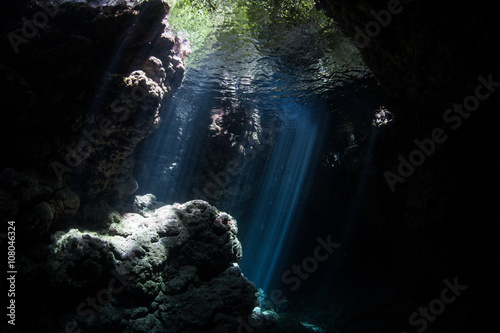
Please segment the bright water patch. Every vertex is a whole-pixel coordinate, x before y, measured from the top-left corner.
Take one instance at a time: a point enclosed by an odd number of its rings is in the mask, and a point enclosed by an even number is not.
[[[193,199],[190,189],[190,181],[199,166],[199,156],[204,155],[200,149],[208,131],[208,125],[210,121],[210,111],[214,103],[214,91],[211,80],[203,81],[192,79],[187,81],[174,96],[171,102],[164,107],[169,110],[165,113],[161,129],[154,136],[149,148],[142,158],[149,161],[148,165],[156,170],[143,170],[139,176],[140,189],[155,194],[158,199],[169,204],[176,202],[182,202]],[[162,176],[157,176],[160,171]],[[200,76],[194,74],[194,78]]]
[[[282,110],[295,115],[293,126],[285,126],[279,135],[260,178],[261,186],[251,213],[244,222],[251,223],[253,227],[242,236],[245,255],[241,265],[247,276],[258,286],[268,291],[274,280],[276,274],[275,269],[279,262],[286,254],[284,250],[289,239],[292,235],[293,222],[297,222],[301,212],[301,204],[304,198],[321,146],[324,128],[318,121],[313,119],[313,112],[305,106],[295,103],[286,103],[287,110]]]
[[[327,100],[333,96],[343,97],[346,90],[340,89],[349,79],[364,75],[366,68],[351,43],[337,33],[328,41],[314,22],[305,20],[295,26],[275,22],[266,27],[264,22],[270,22],[266,13],[252,15],[264,18],[256,29],[236,7],[224,14],[215,11],[214,17],[192,15],[204,28],[195,25],[190,37],[199,36],[192,41],[205,44],[195,46],[204,52],[191,55],[183,83],[169,105],[164,106],[164,123],[160,131],[154,133],[147,154],[142,158],[149,161],[147,165],[163,171],[161,182],[151,175],[151,169],[143,169],[138,179],[141,193],[151,192],[167,203],[180,202],[199,198],[193,191],[192,180],[196,178],[210,157],[217,156],[218,152],[204,150],[213,111],[220,108],[221,101],[230,103],[249,117],[262,120],[261,126],[275,122],[284,125],[275,131],[272,144],[264,159],[250,171],[231,177],[230,181],[236,190],[243,192],[243,188],[250,183],[257,188],[250,201],[223,202],[228,212],[237,218],[244,252],[241,265],[246,276],[267,291],[280,277],[282,266],[295,233],[315,165],[318,161],[324,135],[332,113],[339,110]]]

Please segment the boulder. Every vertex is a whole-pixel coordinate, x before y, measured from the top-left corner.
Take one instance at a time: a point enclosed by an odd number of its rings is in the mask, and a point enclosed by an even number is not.
[[[96,304],[82,296],[82,303],[60,314],[58,319],[66,318],[65,326],[72,322],[86,332],[100,332],[104,330],[126,332],[146,332],[152,330],[160,332],[225,332],[236,331],[239,318],[247,318],[256,304],[256,287],[244,277],[237,263],[242,258],[242,247],[237,238],[237,224],[233,217],[200,200],[196,200],[181,204],[167,205],[148,211],[147,215],[136,213],[124,214],[121,219],[111,224],[107,233],[72,229],[55,234],[53,243],[49,248],[46,273],[53,289],[70,291],[58,301],[71,303],[75,295],[88,295]]]

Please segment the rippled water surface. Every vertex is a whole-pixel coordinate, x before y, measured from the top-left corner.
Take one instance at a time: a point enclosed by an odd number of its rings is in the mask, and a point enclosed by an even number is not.
[[[291,98],[304,105],[314,99],[321,99],[332,93],[336,87],[344,85],[348,79],[366,75],[367,69],[352,44],[338,31],[332,30],[324,34],[319,29],[317,21],[303,20],[297,25],[265,21],[264,9],[256,8],[263,13],[255,16],[268,24],[258,25],[252,29],[244,30],[238,27],[248,25],[248,18],[238,15],[238,9],[228,10],[222,15],[214,15],[210,32],[205,34],[198,34],[194,26],[190,32],[180,30],[179,34],[183,35],[190,40],[191,46],[194,51],[189,60],[183,85],[177,97],[193,94],[222,94],[236,96],[239,101],[258,107],[262,112],[274,113],[283,99]]]
[[[243,244],[244,256],[241,266],[245,274],[260,287],[268,290],[280,276],[280,266],[301,217],[304,202],[332,115],[344,111],[339,103],[351,90],[352,81],[370,75],[353,45],[333,28],[326,34],[314,19],[304,19],[296,24],[269,22],[262,11],[257,15],[265,24],[250,24],[237,8],[230,10],[226,8],[223,14],[216,13],[202,19],[174,17],[178,34],[190,40],[192,51],[183,82],[165,111],[167,115],[160,135],[156,135],[149,158],[159,165],[162,181],[148,174],[139,182],[146,191],[153,192],[162,201],[169,203],[197,198],[205,199],[236,217],[240,227],[239,237]],[[227,165],[244,164],[237,175],[227,173]],[[200,27],[189,25],[190,20],[200,20]],[[183,31],[183,22],[190,28]]]

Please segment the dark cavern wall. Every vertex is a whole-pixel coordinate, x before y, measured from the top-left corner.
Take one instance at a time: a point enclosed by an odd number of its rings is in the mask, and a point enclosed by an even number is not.
[[[4,213],[21,217],[32,222],[26,227],[26,236],[35,237],[45,234],[55,221],[78,212],[81,201],[97,201],[114,197],[121,198],[134,192],[137,186],[132,176],[134,161],[134,147],[151,133],[161,120],[158,110],[162,102],[168,99],[180,84],[184,71],[183,56],[179,51],[180,41],[173,35],[164,34],[162,20],[168,12],[168,6],[160,1],[145,4],[135,10],[122,6],[94,8],[82,3],[64,3],[57,7],[45,7],[32,3],[23,11],[16,13],[16,8],[23,8],[22,4],[10,7],[12,14],[4,13],[8,18],[3,25],[6,32],[2,40],[2,72],[4,87],[2,97],[6,102],[6,111],[2,117],[2,155],[11,157],[2,161],[2,180],[6,187]],[[29,21],[28,17],[47,18],[47,23],[38,27]]]
[[[321,179],[331,179],[321,193],[328,196],[326,201],[340,204],[321,205],[318,197],[311,200],[309,211],[315,212],[310,220],[324,219],[327,224],[339,224],[328,216],[342,216],[343,226],[322,226],[321,231],[337,230],[351,239],[344,259],[338,259],[338,283],[352,290],[352,295],[341,291],[335,294],[349,299],[351,310],[340,320],[345,324],[338,332],[367,331],[356,325],[360,322],[368,323],[376,317],[386,317],[376,323],[381,326],[400,317],[407,321],[387,331],[396,332],[407,326],[407,331],[446,332],[486,331],[493,321],[496,306],[486,304],[484,300],[499,297],[492,273],[498,266],[498,226],[494,223],[498,161],[492,153],[496,145],[496,114],[499,102],[500,70],[497,60],[499,55],[495,42],[500,28],[491,3],[486,2],[376,1],[321,0],[317,6],[333,17],[347,36],[351,37],[360,50],[361,55],[385,91],[394,97],[388,107],[395,115],[395,120],[387,126],[380,127],[374,142],[374,151],[370,159],[362,148],[354,152],[353,160],[363,161],[358,166],[336,171],[320,168]],[[422,320],[423,316],[414,316],[412,326],[408,318],[415,310],[429,305],[443,289],[443,280],[454,278],[468,287],[457,303],[447,306],[441,317]],[[394,285],[398,295],[392,295],[387,285]],[[360,180],[364,170],[368,170],[365,184]],[[356,186],[363,186],[362,195],[357,197]],[[366,130],[358,130],[357,137],[368,134]],[[371,143],[367,139],[362,146],[366,148]],[[357,198],[355,203],[345,197]]]
[[[302,217],[294,228],[296,236],[288,241],[287,258],[273,269],[281,273],[312,255],[318,238],[299,235],[331,235],[340,248],[293,292],[283,278],[277,285],[290,301],[281,319],[252,322],[252,311],[257,304],[257,288],[236,264],[245,254],[237,237],[265,222],[255,221],[237,226],[241,216],[250,216],[258,196],[256,183],[249,181],[243,189],[228,183],[225,192],[215,199],[191,191],[213,180],[213,174],[236,159],[243,161],[254,141],[263,136],[271,121],[250,113],[221,87],[217,102],[199,96],[208,111],[197,121],[207,132],[192,153],[196,171],[172,188],[165,188],[165,160],[151,154],[153,141],[167,128],[176,128],[167,137],[181,137],[170,108],[184,77],[189,50],[186,40],[170,29],[165,18],[170,10],[169,1],[5,1],[0,12],[0,95],[3,106],[0,118],[1,141],[0,184],[1,249],[7,253],[8,221],[16,221],[16,327],[1,321],[7,332],[313,332],[292,315],[301,311],[328,327],[321,332],[480,332],[489,330],[498,307],[494,303],[499,294],[494,277],[499,264],[499,228],[495,221],[499,163],[496,157],[496,114],[500,99],[500,54],[495,44],[500,30],[493,2],[433,2],[425,0],[316,0],[316,7],[326,12],[353,42],[371,73],[339,77],[343,84],[328,101],[343,111],[324,124],[329,130],[320,148],[305,200],[301,204]],[[264,160],[276,143],[274,133],[265,133],[264,147],[244,172],[256,179]],[[245,210],[232,212],[236,200]],[[1,293],[9,291],[4,279]],[[152,192],[164,193],[158,201]]]
[[[2,225],[7,227],[7,221],[14,221],[16,237],[12,245],[22,274],[18,275],[11,299],[17,300],[12,323],[2,322],[2,327],[14,332],[145,332],[152,329],[168,332],[204,330],[226,332],[237,326],[237,317],[247,317],[254,307],[256,289],[233,264],[241,259],[241,247],[236,237],[236,221],[205,203],[194,202],[185,206],[156,211],[155,200],[145,196],[134,210],[130,205],[127,217],[132,229],[108,231],[110,226],[121,219],[117,210],[139,187],[132,174],[136,160],[136,146],[158,128],[162,120],[160,108],[179,87],[185,71],[184,60],[188,53],[182,40],[166,27],[164,19],[171,7],[164,1],[152,0],[133,7],[122,4],[102,7],[81,2],[63,2],[11,1],[2,12],[2,35],[0,57],[3,108],[1,123],[2,136],[0,189]],[[140,236],[134,229],[141,224],[147,233]],[[153,315],[150,307],[154,302],[157,314]],[[154,231],[149,222],[158,226]]]

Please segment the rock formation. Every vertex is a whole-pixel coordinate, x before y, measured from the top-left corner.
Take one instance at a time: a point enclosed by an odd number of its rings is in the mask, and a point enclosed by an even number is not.
[[[51,296],[50,304],[66,305],[59,308],[49,308],[47,314],[40,303],[44,299],[33,300],[32,307],[40,306],[48,322],[41,321],[42,316],[31,320],[30,326],[42,331],[64,330],[72,327],[75,332],[79,329],[83,332],[190,332],[235,332],[239,318],[247,318],[256,304],[256,287],[244,277],[236,263],[242,258],[242,249],[237,237],[237,223],[230,215],[220,212],[206,202],[198,200],[170,206],[136,208],[137,213],[120,214],[116,212],[106,232],[92,231],[76,228],[58,232],[53,237],[53,243],[49,246],[47,263],[32,266],[26,282],[31,283],[45,276],[47,285],[45,293]]]
[[[115,203],[135,192],[138,185],[133,176],[138,149],[166,116],[160,111],[180,84],[184,71],[183,59],[189,52],[186,43],[165,27],[169,7],[163,0],[136,1],[107,6],[111,1],[50,1],[6,0],[0,15],[0,96],[3,106],[0,118],[1,147],[0,178],[0,219],[17,221],[19,240],[18,262],[23,272],[18,281],[18,320],[31,331],[109,331],[124,332],[167,331],[230,331],[252,312],[256,290],[233,264],[242,256],[233,218],[200,201],[158,208],[153,196],[135,197],[136,208],[118,212]],[[440,294],[443,279],[459,275],[459,281],[471,287],[427,331],[486,331],[497,309],[486,304],[485,297],[494,299],[499,230],[491,217],[496,216],[498,169],[495,113],[498,108],[500,74],[496,41],[499,30],[494,3],[410,1],[318,0],[318,7],[326,10],[359,47],[362,57],[391,98],[388,106],[355,95],[331,130],[305,207],[307,222],[297,228],[297,234],[343,234],[347,251],[335,267],[335,276],[355,283],[356,293],[348,293],[345,303],[328,298],[324,318],[331,318],[332,326],[341,332],[380,331],[400,331],[408,327],[407,316]],[[214,107],[208,150],[228,140],[235,145],[204,162],[205,172],[195,180],[202,187],[230,161],[244,158],[234,136],[249,132],[244,142],[250,144],[265,126],[257,122],[242,127],[241,113],[224,113]],[[427,139],[438,128],[445,129],[448,140],[425,155],[425,160],[392,188],[384,177],[385,171],[398,172],[398,164],[419,148],[414,141]],[[319,273],[314,287],[303,287],[293,295],[298,298],[333,283],[326,272],[322,281]],[[355,91],[367,81],[353,79],[344,90]],[[290,253],[290,260],[303,259],[303,252]],[[479,77],[491,83],[478,91]],[[454,123],[442,118],[454,111]],[[473,96],[483,96],[476,109]],[[396,279],[399,288],[390,289]],[[371,112],[378,127],[372,126]],[[226,132],[235,123],[240,126]]]
[[[499,31],[494,15],[495,11],[492,3],[483,2],[475,3],[434,2],[422,0],[381,0],[373,1],[319,0],[318,8],[324,9],[339,25],[347,36],[351,37],[360,50],[365,62],[381,82],[393,95],[426,109],[420,109],[424,113],[439,112],[458,100],[475,88],[478,76],[499,71],[498,59],[498,51],[492,42]]]
[[[137,197],[134,212],[127,214],[121,203],[138,189],[138,185],[131,173],[135,165],[138,144],[158,128],[164,115],[161,110],[181,83],[185,69],[184,60],[190,51],[186,42],[167,28],[166,16],[170,8],[164,0],[144,1],[65,1],[49,2],[27,1],[9,2],[2,12],[0,59],[0,94],[5,108],[0,117],[2,140],[0,172],[0,218],[17,221],[17,261],[24,274],[18,276],[17,331],[103,332],[144,332],[154,330],[164,332],[199,331],[226,332],[236,328],[238,316],[248,317],[256,303],[256,288],[243,277],[236,263],[242,258],[241,246],[236,237],[236,220],[201,201],[156,208],[156,200],[151,196]]]
[[[30,220],[30,225],[24,227],[25,237],[40,237],[63,218],[75,215],[81,202],[120,199],[135,192],[138,185],[132,176],[136,146],[161,123],[160,106],[168,100],[180,84],[184,73],[184,59],[189,52],[184,48],[184,42],[167,29],[165,18],[169,11],[168,3],[158,0],[144,1],[134,7],[123,5],[93,7],[83,2],[62,2],[56,6],[35,2],[13,4],[5,9],[8,18],[2,26],[5,36],[1,41],[0,62],[1,98],[7,110],[1,114],[2,151],[1,173],[0,192],[4,197],[1,213],[2,218]]]

